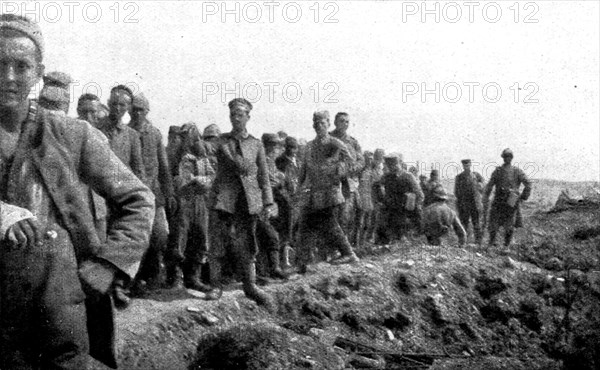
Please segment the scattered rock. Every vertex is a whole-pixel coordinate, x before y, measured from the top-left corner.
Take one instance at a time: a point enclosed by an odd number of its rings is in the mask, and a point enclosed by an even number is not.
[[[385,360],[379,357],[376,359],[371,358],[355,354],[353,354],[349,362],[347,363],[356,369],[386,369],[386,364]]]
[[[503,257],[503,262],[502,267],[513,269],[517,269],[518,268],[517,264],[511,257],[507,256],[504,259]]]
[[[396,330],[402,331],[411,324],[411,320],[409,316],[402,312],[399,312],[395,315],[384,319],[383,324],[386,328]]]
[[[200,315],[204,323],[210,326],[212,326],[218,323],[219,322],[219,318],[209,313],[204,313]]]
[[[423,302],[423,306],[430,314],[432,319],[436,324],[441,325],[448,323],[453,321],[450,313],[446,307],[443,302],[443,297],[440,293],[435,295],[428,295]]]
[[[410,269],[414,266],[415,262],[411,259],[404,261],[400,261],[397,265],[398,268],[403,269]]]
[[[395,340],[395,337],[393,333],[390,329],[386,329],[385,331],[386,333],[387,339],[391,341]]]
[[[547,270],[554,271],[559,271],[563,270],[564,266],[563,261],[561,260],[557,257],[552,257],[545,262],[544,266]]]
[[[403,293],[407,295],[411,294],[414,288],[414,284],[405,273],[399,273],[396,279],[396,287]]]
[[[324,330],[322,329],[315,328],[311,328],[308,333],[313,336],[319,338],[324,332]]]
[[[482,298],[488,299],[494,295],[498,294],[502,292],[507,289],[507,285],[503,282],[501,278],[492,278],[488,277],[486,273],[482,272],[478,278],[476,283],[475,288],[479,293]]]

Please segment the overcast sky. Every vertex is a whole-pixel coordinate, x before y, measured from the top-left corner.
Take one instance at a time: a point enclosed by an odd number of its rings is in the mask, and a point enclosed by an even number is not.
[[[201,128],[216,122],[224,132],[230,129],[226,102],[240,94],[256,103],[248,129],[255,136],[280,130],[309,140],[314,137],[311,120],[313,110],[346,111],[351,114],[351,132],[365,149],[382,148],[403,153],[407,162],[417,161],[442,167],[444,176],[453,176],[460,159],[468,157],[479,163],[477,169],[489,176],[493,162],[499,163],[502,149],[509,146],[515,153],[515,159],[531,177],[570,180],[600,180],[599,44],[599,1],[471,2],[428,2],[425,10],[421,1],[265,2],[202,2],[198,1],[142,2],[27,2],[1,2],[1,12],[23,12],[41,22],[46,41],[46,71],[58,70],[70,73],[76,81],[73,100],[84,91],[99,94],[104,102],[115,83],[125,83],[144,92],[151,102],[150,120],[166,135],[169,126],[194,121]]]

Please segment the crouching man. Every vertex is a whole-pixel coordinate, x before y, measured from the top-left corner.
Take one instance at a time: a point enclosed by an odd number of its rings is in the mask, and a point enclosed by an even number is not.
[[[448,198],[446,192],[442,186],[438,185],[435,189],[430,192],[431,200],[432,203],[425,208],[423,212],[423,220],[422,228],[427,238],[428,243],[432,245],[441,245],[441,238],[448,234],[449,230],[453,228],[458,237],[460,245],[465,245],[466,233],[456,213],[450,208],[446,202]]]

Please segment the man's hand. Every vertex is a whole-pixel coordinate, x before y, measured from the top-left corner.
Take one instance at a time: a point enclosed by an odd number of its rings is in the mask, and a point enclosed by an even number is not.
[[[39,245],[43,242],[44,235],[43,234],[42,227],[36,218],[28,218],[15,223],[7,231],[6,236],[9,242],[15,246],[21,247]]]

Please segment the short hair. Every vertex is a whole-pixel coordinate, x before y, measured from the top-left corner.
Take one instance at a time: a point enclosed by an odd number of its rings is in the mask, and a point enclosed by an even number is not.
[[[110,92],[111,94],[111,95],[117,91],[123,91],[128,94],[132,102],[133,102],[134,95],[132,91],[128,86],[121,84],[112,88]]]
[[[78,104],[77,107],[79,108],[81,104],[85,101],[100,101],[99,97],[97,95],[89,93],[88,93],[81,95],[78,100]]]
[[[348,116],[350,115],[346,112],[339,112],[335,115],[334,122],[340,117],[343,116]]]
[[[0,14],[0,22],[6,22],[25,23],[27,31],[32,32],[31,35],[20,27],[19,29],[11,27],[0,27],[0,33],[11,36],[12,35],[20,35],[28,38],[32,40],[36,47],[36,62],[41,63],[43,60],[43,38],[38,24],[27,17],[10,13]],[[27,29],[31,26],[31,30]]]

